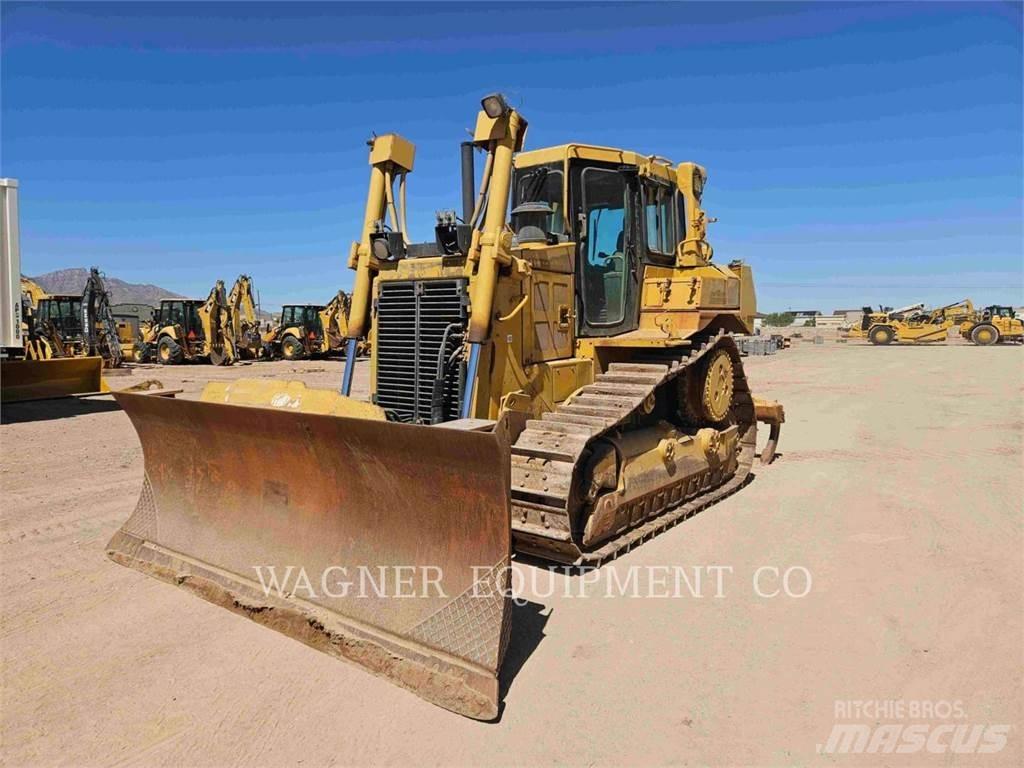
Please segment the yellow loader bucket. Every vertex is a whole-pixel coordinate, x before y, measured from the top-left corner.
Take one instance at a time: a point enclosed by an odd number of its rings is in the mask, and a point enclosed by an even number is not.
[[[5,360],[0,368],[0,401],[5,403],[56,398],[95,393],[108,390],[102,379],[102,357],[55,358],[38,360]]]
[[[174,584],[318,649],[356,663],[434,703],[475,719],[493,719],[498,713],[498,674],[508,634],[510,600],[506,590],[510,552],[510,452],[503,431],[477,432],[304,412],[295,386],[261,382],[263,386],[291,387],[271,400],[276,408],[224,404],[223,385],[217,402],[191,401],[144,394],[115,394],[137,431],[144,451],[145,483],[134,513],[107,546],[111,559]],[[302,393],[342,397],[298,386]]]

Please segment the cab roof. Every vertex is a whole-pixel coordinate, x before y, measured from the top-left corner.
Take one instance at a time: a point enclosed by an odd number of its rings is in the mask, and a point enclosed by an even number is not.
[[[652,172],[669,180],[674,180],[676,165],[664,158],[650,155],[644,155],[634,151],[586,144],[571,143],[521,152],[515,156],[514,162],[515,168],[520,168],[565,161],[571,159],[580,159],[631,165],[651,164]]]

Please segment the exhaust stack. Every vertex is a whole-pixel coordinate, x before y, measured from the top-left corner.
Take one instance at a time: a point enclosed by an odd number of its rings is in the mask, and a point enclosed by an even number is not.
[[[461,188],[463,212],[462,216],[463,222],[468,224],[473,213],[475,204],[475,175],[473,151],[474,147],[473,142],[461,142]]]

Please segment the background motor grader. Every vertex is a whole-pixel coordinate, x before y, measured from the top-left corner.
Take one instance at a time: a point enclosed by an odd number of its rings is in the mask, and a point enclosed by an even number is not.
[[[197,299],[163,299],[154,322],[145,341],[154,345],[156,358],[159,363],[165,365],[179,364],[186,361],[199,361],[206,360],[215,365],[231,365],[236,356],[231,324],[231,313],[228,305],[223,281],[218,280],[205,301]]]
[[[439,705],[476,719],[498,714],[498,677],[511,622],[507,567],[513,550],[564,563],[597,565],[741,488],[750,476],[759,419],[772,426],[761,460],[771,459],[783,415],[781,405],[752,398],[732,333],[752,330],[755,300],[751,269],[741,262],[714,263],[702,203],[705,169],[618,149],[572,144],[521,153],[527,120],[497,95],[484,98],[471,143],[463,147],[463,215],[442,214],[430,243],[411,243],[405,223],[405,181],[414,164],[413,144],[392,133],[371,141],[369,190],[360,240],[352,246],[349,264],[357,271],[348,324],[342,394],[264,378],[210,383],[198,401],[134,394],[116,394],[142,440],[147,478],[135,512],[107,546],[111,559],[167,581],[336,656],[347,658]],[[386,589],[365,594],[330,587],[358,567],[417,578],[429,572],[437,589],[417,589],[413,600]],[[358,343],[370,336],[372,403],[349,398]],[[298,566],[316,588],[265,589],[260,574],[270,567]],[[487,151],[478,193],[474,190],[473,149]],[[180,445],[201,445],[204,451],[180,451]]]

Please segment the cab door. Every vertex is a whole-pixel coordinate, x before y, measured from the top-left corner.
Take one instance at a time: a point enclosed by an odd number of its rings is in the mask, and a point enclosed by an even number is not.
[[[580,336],[613,336],[636,329],[639,323],[639,292],[640,266],[638,260],[636,217],[636,169],[605,166],[589,165],[580,169],[574,186],[577,193],[576,237],[578,242],[577,267],[577,313]]]

